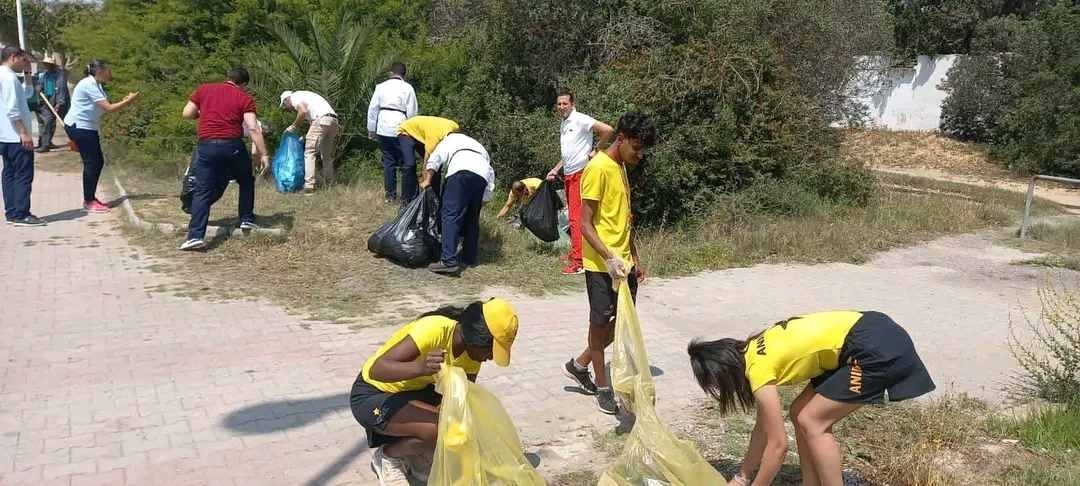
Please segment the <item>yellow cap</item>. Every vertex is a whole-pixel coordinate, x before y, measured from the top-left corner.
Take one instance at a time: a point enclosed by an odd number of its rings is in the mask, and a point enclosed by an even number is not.
[[[488,328],[494,339],[493,346],[493,360],[498,366],[505,367],[509,365],[510,359],[510,351],[518,331],[518,318],[511,304],[506,300],[498,298],[493,298],[483,304],[483,310],[484,318]]]

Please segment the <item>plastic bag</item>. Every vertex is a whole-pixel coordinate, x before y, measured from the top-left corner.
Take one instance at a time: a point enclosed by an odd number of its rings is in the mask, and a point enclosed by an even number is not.
[[[522,224],[539,239],[546,242],[554,242],[560,239],[558,212],[562,207],[562,202],[553,186],[547,181],[543,181],[531,199],[522,208],[520,213]]]
[[[524,456],[521,443],[512,421],[496,397],[479,385],[469,381],[463,369],[445,364],[437,376],[436,389],[442,396],[439,418],[438,438],[427,486],[537,486],[547,484]]]
[[[614,391],[624,406],[637,417],[622,453],[600,478],[599,486],[723,485],[727,482],[697,451],[691,442],[677,438],[661,421],[654,410],[655,390],[638,318],[628,285],[624,279],[619,290],[611,373]]]
[[[368,244],[369,251],[392,260],[404,266],[417,267],[433,262],[439,257],[441,248],[438,219],[438,201],[433,190],[428,188],[401,210],[397,217],[385,224],[369,237]]]
[[[192,159],[184,173],[181,180],[181,189],[179,198],[181,203],[181,208],[184,213],[190,214],[195,186],[196,179],[192,170],[192,166],[197,158],[197,149],[193,155]]]
[[[297,134],[290,132],[285,132],[274,156],[272,163],[273,176],[278,190],[285,193],[299,191],[304,185],[304,143]]]

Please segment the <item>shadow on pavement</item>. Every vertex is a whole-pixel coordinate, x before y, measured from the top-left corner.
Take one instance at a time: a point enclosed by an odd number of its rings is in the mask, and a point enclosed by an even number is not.
[[[256,435],[302,427],[320,420],[325,416],[336,411],[349,408],[349,394],[337,394],[323,397],[299,400],[285,400],[265,402],[240,409],[229,414],[222,421],[222,425],[229,430],[246,435]]]

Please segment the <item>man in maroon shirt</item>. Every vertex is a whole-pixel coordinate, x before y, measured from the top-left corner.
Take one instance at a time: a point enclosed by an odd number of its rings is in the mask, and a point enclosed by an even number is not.
[[[245,89],[250,76],[244,67],[235,67],[229,71],[227,81],[220,83],[209,83],[199,86],[183,110],[183,117],[198,120],[198,139],[197,156],[191,168],[196,180],[191,209],[191,220],[186,241],[179,247],[182,251],[203,250],[206,246],[204,239],[212,204],[221,198],[231,178],[239,184],[239,212],[240,228],[245,230],[256,229],[254,210],[254,182],[250,156],[242,139],[244,128],[248,130],[257,150],[260,154],[260,171],[268,165],[269,159],[260,125],[257,120],[255,102]]]

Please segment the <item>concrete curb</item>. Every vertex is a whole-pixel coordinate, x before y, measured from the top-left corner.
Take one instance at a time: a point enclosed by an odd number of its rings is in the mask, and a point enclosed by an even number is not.
[[[133,205],[129,199],[129,195],[118,179],[114,177],[114,183],[119,193],[125,217],[129,223],[144,230],[158,231],[165,234],[176,234],[186,231],[186,225],[180,226],[169,223],[154,223],[142,220],[135,211]],[[254,235],[263,235],[277,237],[284,237],[286,233],[285,229],[275,228],[271,229],[261,228],[254,230],[243,230],[233,226],[211,226],[207,227],[206,237],[211,239],[223,236],[234,237],[244,237]]]

